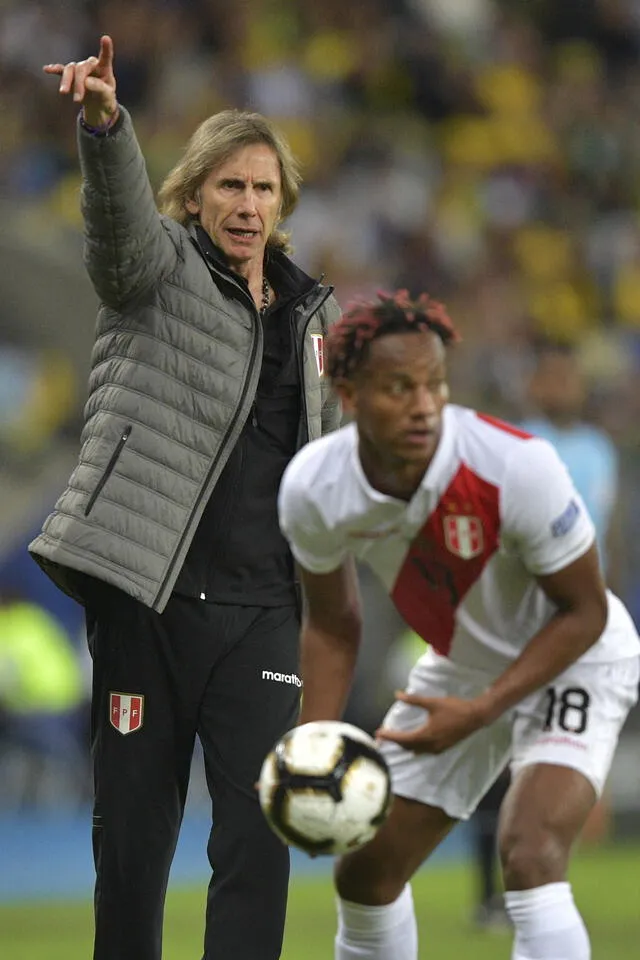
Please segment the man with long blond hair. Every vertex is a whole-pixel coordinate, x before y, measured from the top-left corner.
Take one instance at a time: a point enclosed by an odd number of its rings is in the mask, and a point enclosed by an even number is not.
[[[100,302],[79,464],[30,552],[60,587],[84,603],[94,668],[92,746],[94,766],[95,960],[161,960],[164,897],[184,807],[196,733],[202,742],[214,817],[207,851],[213,872],[206,904],[205,960],[276,960],[281,951],[289,871],[288,851],[265,825],[254,788],[262,759],[280,735],[297,721],[301,683],[298,662],[299,604],[291,554],[278,526],[276,499],[281,475],[297,448],[339,425],[339,406],[323,377],[323,338],[339,311],[331,289],[308,277],[290,259],[281,223],[296,206],[300,177],[283,136],[261,115],[229,110],[207,119],[196,131],[155,202],[129,114],[116,98],[112,40],[103,36],[98,57],[44,68],[82,108],[78,123],[87,268]]]

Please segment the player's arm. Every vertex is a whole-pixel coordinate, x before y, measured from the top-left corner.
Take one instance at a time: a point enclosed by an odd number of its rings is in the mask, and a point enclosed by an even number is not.
[[[607,619],[608,607],[605,589],[600,570],[595,543],[579,558],[557,572],[536,578],[539,585],[557,610],[550,620],[529,642],[520,655],[477,702],[484,724],[492,722],[508,709],[536,690],[547,685],[595,644],[604,630]]]
[[[545,625],[530,639],[518,659],[493,683],[481,702],[488,723],[532,692],[546,685],[586,652],[600,637],[606,625],[608,605],[605,587],[600,569],[594,527],[564,465],[553,448],[543,441],[532,440],[512,459],[507,472],[504,492],[503,519],[505,532],[513,541],[520,558],[550,602],[552,613]]]
[[[551,446],[537,439],[518,451],[503,490],[503,533],[550,602],[550,614],[544,626],[531,637],[519,656],[490,686],[482,695],[470,700],[452,697],[428,698],[400,693],[398,698],[428,710],[428,718],[422,727],[411,732],[380,731],[380,737],[393,740],[417,752],[440,753],[497,718],[534,691],[547,685],[596,643],[605,628],[608,609],[606,593],[599,566],[594,528],[564,466]]]
[[[339,719],[342,715],[352,682],[362,630],[359,590],[355,565],[344,538],[336,524],[331,521],[325,498],[317,490],[317,476],[323,470],[313,460],[314,446],[310,445],[296,456],[285,472],[279,493],[278,508],[281,529],[289,544],[297,564],[305,601],[301,637],[301,667],[304,686],[303,691],[301,722],[323,719]]]
[[[300,572],[306,603],[301,635],[301,669],[304,685],[300,723],[323,719],[341,719],[352,683],[361,637],[362,624],[358,583],[353,559],[349,557],[333,572],[316,574],[301,568]]]
[[[379,738],[392,740],[416,752],[441,753],[482,727],[491,724],[507,710],[538,689],[546,686],[597,642],[605,627],[607,616],[607,599],[600,571],[596,546],[592,544],[585,554],[554,574],[536,577],[540,587],[556,607],[556,612],[542,629],[533,636],[518,658],[499,676],[483,694],[471,700],[452,697],[427,698],[400,692],[396,696],[405,702],[422,707],[429,712],[428,719],[422,727],[410,732],[380,730]]]

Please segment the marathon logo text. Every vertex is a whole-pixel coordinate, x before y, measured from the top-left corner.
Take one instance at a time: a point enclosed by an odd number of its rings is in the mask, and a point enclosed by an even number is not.
[[[551,532],[553,537],[556,538],[566,535],[572,529],[576,522],[580,513],[580,508],[575,499],[572,499],[564,511],[551,525]]]
[[[262,679],[287,684],[294,685],[300,688],[304,685],[298,676],[294,674],[285,674],[265,669],[262,672]]]

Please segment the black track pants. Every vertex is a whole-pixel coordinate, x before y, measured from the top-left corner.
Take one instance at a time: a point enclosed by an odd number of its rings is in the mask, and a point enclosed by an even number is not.
[[[281,734],[297,722],[300,690],[298,684],[298,613],[294,607],[272,608],[220,605],[174,596],[161,616],[117,590],[100,586],[87,604],[88,638],[94,661],[92,740],[95,782],[93,845],[97,876],[95,894],[95,960],[161,960],[164,898],[183,811],[196,732],[202,740],[208,785],[212,796],[214,825],[207,849],[214,874],[208,892],[204,960],[275,960],[280,956],[289,876],[289,852],[269,829],[261,813],[254,787],[264,756]]]

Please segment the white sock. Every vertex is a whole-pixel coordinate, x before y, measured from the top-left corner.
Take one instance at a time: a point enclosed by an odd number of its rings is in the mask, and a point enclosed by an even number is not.
[[[570,884],[566,882],[545,884],[537,888],[521,891],[508,891],[505,895],[505,905],[515,928],[515,940],[511,960],[590,960],[591,954],[589,937],[583,921],[575,905]]]
[[[418,960],[417,930],[411,888],[407,883],[397,901],[385,906],[369,906],[338,900],[338,930],[335,942],[335,960],[410,960]]]

